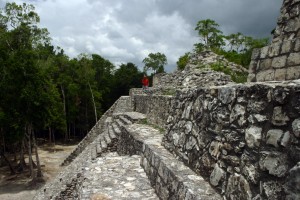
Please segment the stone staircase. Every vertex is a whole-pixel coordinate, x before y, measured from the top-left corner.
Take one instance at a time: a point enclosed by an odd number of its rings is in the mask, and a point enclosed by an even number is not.
[[[106,115],[102,122],[94,127],[91,131],[97,131],[98,133],[89,144],[82,142],[78,145],[77,149],[72,152],[64,165],[66,165],[65,169],[52,181],[39,190],[34,199],[36,200],[45,199],[93,199],[95,195],[105,196],[109,199],[191,199],[208,199],[213,200],[222,198],[205,180],[190,169],[177,159],[161,145],[163,133],[156,129],[150,125],[143,124],[146,120],[146,115],[135,112],[111,112],[110,115]],[[85,141],[91,140],[91,136],[86,136]],[[129,165],[124,170],[119,168]],[[140,184],[133,180],[140,180]],[[134,162],[140,163],[138,166]]]
[[[141,155],[141,165],[145,171],[149,179],[152,186],[155,190],[156,194],[162,199],[186,199],[191,200],[208,199],[212,200],[223,199],[201,176],[199,176],[177,159],[161,145],[163,134],[158,130],[148,125],[138,124],[134,124],[127,126],[125,126],[120,136],[119,141],[121,149],[117,148],[120,155]]]
[[[128,96],[122,96],[105,112],[99,120],[89,132],[86,136],[77,146],[69,156],[65,159],[61,165],[65,166],[71,163],[88,145],[95,140],[96,137],[104,131],[106,130],[106,123],[108,123],[108,118],[109,118],[116,112],[126,112],[131,111],[131,98]]]

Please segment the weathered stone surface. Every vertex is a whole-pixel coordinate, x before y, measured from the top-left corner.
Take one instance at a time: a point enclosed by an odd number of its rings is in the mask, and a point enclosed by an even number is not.
[[[282,56],[278,57],[275,57],[272,61],[271,67],[272,66],[274,68],[282,68],[286,66],[286,64],[287,56]],[[268,68],[263,68],[266,69]]]
[[[273,69],[268,69],[270,70],[260,71],[258,72],[256,76],[256,78],[257,82],[268,81],[274,80],[275,74],[275,70]]]
[[[287,183],[285,185],[285,190],[287,194],[286,199],[292,200],[293,199],[297,200],[300,199],[300,162],[299,162],[289,171],[289,175],[287,179]]]
[[[280,46],[281,48],[280,42],[276,42],[274,43],[273,43],[269,46],[269,50],[268,55],[271,57],[278,56],[280,51]]]
[[[241,174],[234,173],[234,174],[230,176],[228,180],[228,184],[226,190],[226,197],[228,197],[230,199],[243,199],[247,200],[252,198],[252,194],[250,186],[247,180],[246,180],[244,176],[240,175]]]
[[[276,68],[275,73],[274,77],[275,75],[274,80],[277,81],[282,81],[286,80],[286,77],[287,69],[285,68],[281,69],[277,69]]]
[[[278,129],[271,129],[273,130],[269,130],[267,133],[267,135],[266,139],[267,139],[266,143],[269,144],[273,145],[273,146],[277,147],[279,146],[278,144],[280,141],[280,139],[283,135],[284,134],[282,130]]]
[[[300,76],[300,65],[298,66],[296,66],[287,68],[286,80],[291,80],[298,79]]]
[[[257,184],[259,180],[260,176],[259,175],[258,168],[251,164],[249,164],[245,166],[244,167],[242,171],[243,173],[252,183]]]
[[[299,52],[300,50],[300,38],[297,38],[295,42],[295,44],[294,51],[295,51]]]
[[[267,199],[283,199],[283,189],[280,183],[279,183],[275,181],[268,181],[270,182],[266,182],[262,183],[262,189],[264,193],[265,194]]]
[[[180,99],[174,98],[174,109],[170,109],[172,118],[168,122],[163,144],[171,150],[188,165],[209,179],[219,191],[223,191],[227,195],[226,189],[229,183],[229,175],[241,174],[248,184],[252,193],[252,198],[266,198],[266,194],[261,194],[257,193],[262,187],[263,182],[270,182],[265,187],[269,196],[277,196],[284,195],[282,184],[278,190],[273,188],[273,184],[278,179],[283,179],[291,167],[291,160],[298,160],[297,152],[300,152],[293,143],[299,144],[298,137],[295,137],[292,129],[292,122],[294,122],[294,129],[297,130],[295,119],[300,119],[299,112],[295,110],[297,107],[296,99],[300,99],[300,93],[298,93],[299,83],[296,81],[284,83],[267,83],[261,84],[232,86],[232,90],[227,90],[228,86],[220,86],[207,89],[202,89],[179,92]],[[180,138],[187,133],[192,134],[197,139],[196,143],[191,141],[188,136],[185,142],[176,144],[175,140],[172,136],[176,135]],[[189,107],[192,101],[193,107],[191,112],[198,112],[190,115],[189,119],[182,113]],[[249,193],[239,194],[246,198]],[[189,123],[192,123],[192,131],[189,133],[190,127]],[[188,144],[189,148],[183,148],[181,147]],[[263,176],[264,181],[260,184],[260,180]],[[234,194],[231,199],[237,198]]]
[[[288,146],[290,142],[291,136],[290,137],[290,133],[288,130],[287,133],[286,131],[281,139],[280,144],[285,147],[289,147]]]
[[[283,54],[288,53],[292,51],[292,41],[290,40],[286,41],[285,40],[282,44],[281,50],[281,54]]]
[[[257,81],[273,81],[292,80],[299,79],[300,75],[299,71],[295,70],[294,66],[300,66],[300,55],[299,57],[300,45],[299,39],[300,37],[300,33],[299,4],[298,0],[291,0],[286,3],[284,2],[281,9],[281,14],[278,19],[277,26],[274,32],[273,39],[271,44],[267,46],[255,51],[251,59],[251,70],[249,70],[248,81],[256,82]],[[274,75],[271,68],[276,69],[281,69],[285,68],[287,70],[275,70]],[[270,60],[273,62],[270,65]]]
[[[300,137],[300,119],[298,119],[300,118],[296,119],[292,122],[292,126],[293,132],[296,137]]]
[[[279,177],[284,177],[286,174],[288,170],[288,162],[287,155],[282,153],[274,152],[262,152],[262,154],[261,158],[259,162],[260,167],[262,170],[266,170],[270,173],[269,174]]]
[[[220,180],[225,178],[226,173],[225,172],[222,168],[220,168],[218,164],[216,164],[214,169],[210,176],[210,182],[213,186],[217,186],[219,184]]]
[[[261,49],[260,58],[266,58],[268,54],[269,48],[269,46],[267,46],[262,48]]]
[[[290,66],[300,65],[300,54],[299,52],[297,53],[291,53],[288,58],[287,61],[287,65]]]
[[[251,128],[246,129],[245,133],[246,133],[245,139],[248,146],[248,147],[252,148],[257,147],[259,147],[261,141],[262,135],[262,128],[257,127],[253,126],[249,127]]]
[[[289,120],[290,120],[289,118],[283,110],[282,107],[275,107],[273,111],[272,122],[274,125],[281,126],[286,125]]]

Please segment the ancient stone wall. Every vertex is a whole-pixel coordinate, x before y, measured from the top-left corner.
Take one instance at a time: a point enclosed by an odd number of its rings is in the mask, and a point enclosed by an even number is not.
[[[147,121],[152,124],[155,124],[163,128],[167,121],[168,115],[170,111],[169,110],[171,107],[173,96],[153,95],[134,95],[133,97],[132,95],[133,101],[133,109],[135,112],[139,112],[147,115]]]
[[[177,94],[169,114],[166,133],[163,142],[165,147],[174,153],[195,171],[204,177],[223,194],[229,199],[278,199],[284,199],[287,194],[290,200],[299,198],[300,190],[300,181],[297,177],[300,172],[300,99],[300,83],[272,84],[274,85],[262,84],[222,86],[183,91]]]
[[[252,55],[251,62],[249,67],[249,71],[248,82],[274,81],[293,80],[300,78],[300,10],[300,0],[284,0],[281,10],[281,14],[278,19],[277,26],[275,30],[273,39],[270,45],[262,48],[254,50]]]
[[[224,85],[232,82],[230,76],[225,74],[221,72],[214,71],[210,68],[213,66],[221,66],[228,69],[233,72],[238,73],[247,73],[247,70],[241,66],[231,62],[227,61],[224,56],[218,55],[211,51],[202,51],[204,52],[190,54],[189,61],[185,67],[185,69],[181,71],[176,71],[172,73],[166,73],[156,74],[153,78],[153,87],[172,88],[184,88],[207,87],[217,85]]]

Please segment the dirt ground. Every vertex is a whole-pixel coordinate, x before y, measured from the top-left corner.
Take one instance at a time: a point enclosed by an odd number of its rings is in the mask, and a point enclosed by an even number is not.
[[[12,175],[11,176],[8,167],[4,166],[5,167],[0,167],[0,200],[32,200],[36,192],[43,184],[38,184],[32,185],[30,181],[29,175],[28,171],[27,173]],[[46,182],[52,179],[63,169],[60,165],[63,161],[72,151],[76,146],[76,145],[67,146],[61,145],[50,146],[44,145],[39,148],[39,155],[43,172],[43,175]],[[25,162],[28,163],[28,161]]]

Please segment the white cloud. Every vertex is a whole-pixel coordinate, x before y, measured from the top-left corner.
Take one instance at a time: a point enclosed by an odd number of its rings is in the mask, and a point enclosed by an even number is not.
[[[46,27],[49,31],[52,38],[53,44],[59,46],[64,49],[65,53],[71,57],[76,57],[81,53],[94,53],[99,54],[116,64],[132,62],[139,66],[142,70],[143,65],[142,60],[150,53],[160,52],[165,54],[168,59],[167,71],[173,71],[176,67],[176,62],[180,56],[193,49],[193,44],[197,42],[197,34],[194,30],[197,21],[208,18],[215,20],[225,34],[236,32],[242,32],[243,34],[257,36],[267,36],[275,25],[282,1],[266,0],[253,0],[249,1],[243,0],[151,0],[144,1],[140,0],[74,0],[70,1],[58,0],[16,0],[15,3],[31,3],[35,5],[37,11],[41,18],[41,27]],[[3,0],[0,0],[0,5],[3,6]]]

